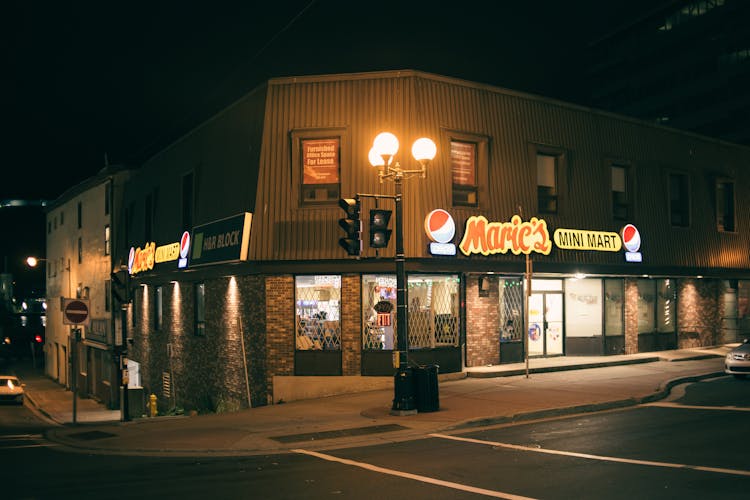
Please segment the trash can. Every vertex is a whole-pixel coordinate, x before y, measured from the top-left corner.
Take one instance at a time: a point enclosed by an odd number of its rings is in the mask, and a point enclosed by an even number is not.
[[[128,418],[130,419],[142,417],[145,413],[144,391],[144,387],[129,387],[127,391],[128,397]],[[120,400],[121,404],[120,408],[123,408],[124,396],[124,389],[120,386]]]
[[[392,411],[411,411],[416,409],[416,405],[414,371],[411,367],[403,367],[398,369],[394,375],[394,397]]]
[[[416,404],[418,412],[433,412],[439,410],[438,365],[428,365],[420,366],[415,370],[416,374]]]

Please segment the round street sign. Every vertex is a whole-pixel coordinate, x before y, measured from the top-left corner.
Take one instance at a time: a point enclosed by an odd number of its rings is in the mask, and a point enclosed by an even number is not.
[[[71,300],[66,302],[64,309],[64,324],[80,324],[87,323],[89,315],[89,307],[87,303],[82,300]]]

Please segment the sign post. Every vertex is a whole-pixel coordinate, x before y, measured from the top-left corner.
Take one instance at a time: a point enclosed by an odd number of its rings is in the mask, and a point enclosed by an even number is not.
[[[72,421],[73,425],[77,425],[77,396],[78,354],[79,344],[81,337],[81,325],[87,326],[90,322],[89,309],[89,299],[73,299],[63,298],[63,324],[72,325],[71,332],[71,353],[70,358],[72,375],[71,379],[72,401]]]

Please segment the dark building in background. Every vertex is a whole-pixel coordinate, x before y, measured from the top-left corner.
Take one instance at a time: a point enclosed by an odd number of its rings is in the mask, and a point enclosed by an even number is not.
[[[590,89],[590,104],[594,107],[738,143],[750,144],[750,31],[750,2],[743,0],[678,0],[654,3],[657,7],[648,14],[591,44],[591,62],[586,83]]]

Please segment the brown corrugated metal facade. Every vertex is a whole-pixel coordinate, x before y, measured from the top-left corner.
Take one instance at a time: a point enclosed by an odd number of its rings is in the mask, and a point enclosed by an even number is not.
[[[153,362],[144,339],[160,333],[170,345],[188,341],[210,344],[216,339],[239,338],[248,343],[244,372],[256,374],[245,382],[233,376],[231,388],[221,380],[210,381],[222,404],[249,406],[296,397],[291,393],[279,395],[287,377],[314,376],[316,363],[338,364],[336,369],[319,373],[350,379],[367,375],[368,345],[336,345],[337,358],[307,357],[295,340],[301,330],[300,309],[315,301],[301,298],[296,276],[337,275],[348,279],[336,304],[338,327],[366,324],[364,275],[393,275],[394,239],[377,254],[365,241],[361,258],[348,257],[338,242],[344,234],[337,221],[344,216],[336,198],[319,204],[302,203],[300,139],[336,137],[339,142],[339,197],[352,197],[357,193],[394,195],[393,182],[381,183],[367,156],[375,136],[386,129],[402,142],[397,158],[404,169],[416,166],[410,155],[411,142],[424,135],[435,140],[438,155],[427,167],[427,177],[403,181],[404,237],[407,273],[449,276],[459,283],[448,322],[457,329],[455,342],[441,351],[433,345],[416,356],[423,363],[442,361],[453,372],[474,365],[519,360],[518,353],[505,359],[498,325],[468,326],[483,321],[483,308],[502,309],[502,288],[518,281],[526,269],[524,254],[432,256],[424,226],[425,215],[436,208],[446,209],[456,222],[455,244],[460,243],[466,219],[479,214],[491,222],[508,222],[515,215],[545,219],[551,235],[558,228],[618,233],[627,221],[641,232],[643,263],[626,262],[622,252],[551,249],[549,255],[532,254],[535,278],[566,280],[580,274],[596,279],[603,292],[588,300],[601,304],[615,296],[649,297],[650,282],[678,298],[697,287],[702,302],[682,310],[679,300],[667,342],[643,342],[638,304],[625,303],[619,310],[622,318],[621,342],[608,344],[602,331],[583,351],[598,354],[623,352],[721,342],[729,294],[738,308],[744,301],[742,281],[750,279],[750,224],[748,218],[750,149],[561,102],[471,82],[408,70],[385,72],[272,79],[145,163],[132,181],[125,206],[129,217],[124,230],[130,245],[138,248],[152,240],[158,245],[178,241],[183,231],[191,231],[194,245],[198,227],[246,212],[253,214],[247,259],[196,266],[195,254],[185,270],[162,265],[134,275],[136,306],[131,308],[132,359],[144,361],[141,369],[150,391],[159,393],[161,376],[172,367]],[[178,301],[194,301],[192,289],[164,304],[166,320],[155,330],[151,309],[144,305],[149,287],[205,283],[206,291],[223,297],[229,287],[238,286],[239,304],[231,308],[206,297],[206,335],[196,335],[194,303],[178,312]],[[453,206],[452,139],[473,138],[483,145],[487,161],[477,161],[477,206]],[[536,152],[553,151],[560,159],[557,213],[538,214]],[[688,180],[689,224],[676,228],[670,221],[669,173],[684,174]],[[613,218],[611,165],[627,165],[631,215],[626,222]],[[733,186],[734,231],[717,230],[716,183],[723,178]],[[575,307],[566,312],[564,342],[575,337]],[[360,342],[364,332],[340,332],[337,342]],[[183,405],[217,408],[217,401],[200,403],[183,395]],[[489,360],[473,352],[483,343],[494,346]],[[621,295],[604,292],[606,279],[617,280]],[[142,212],[147,195],[157,199],[153,215]],[[362,198],[363,225],[374,200]],[[484,295],[482,277],[501,289]],[[576,354],[572,341],[555,354]],[[182,359],[183,370],[202,370]],[[185,176],[192,180],[192,190],[185,191]],[[432,313],[431,333],[439,328]],[[742,314],[733,315],[735,331]],[[392,208],[392,201],[384,200],[380,207]],[[186,205],[191,214],[186,228]],[[567,294],[565,301],[581,298]]]

